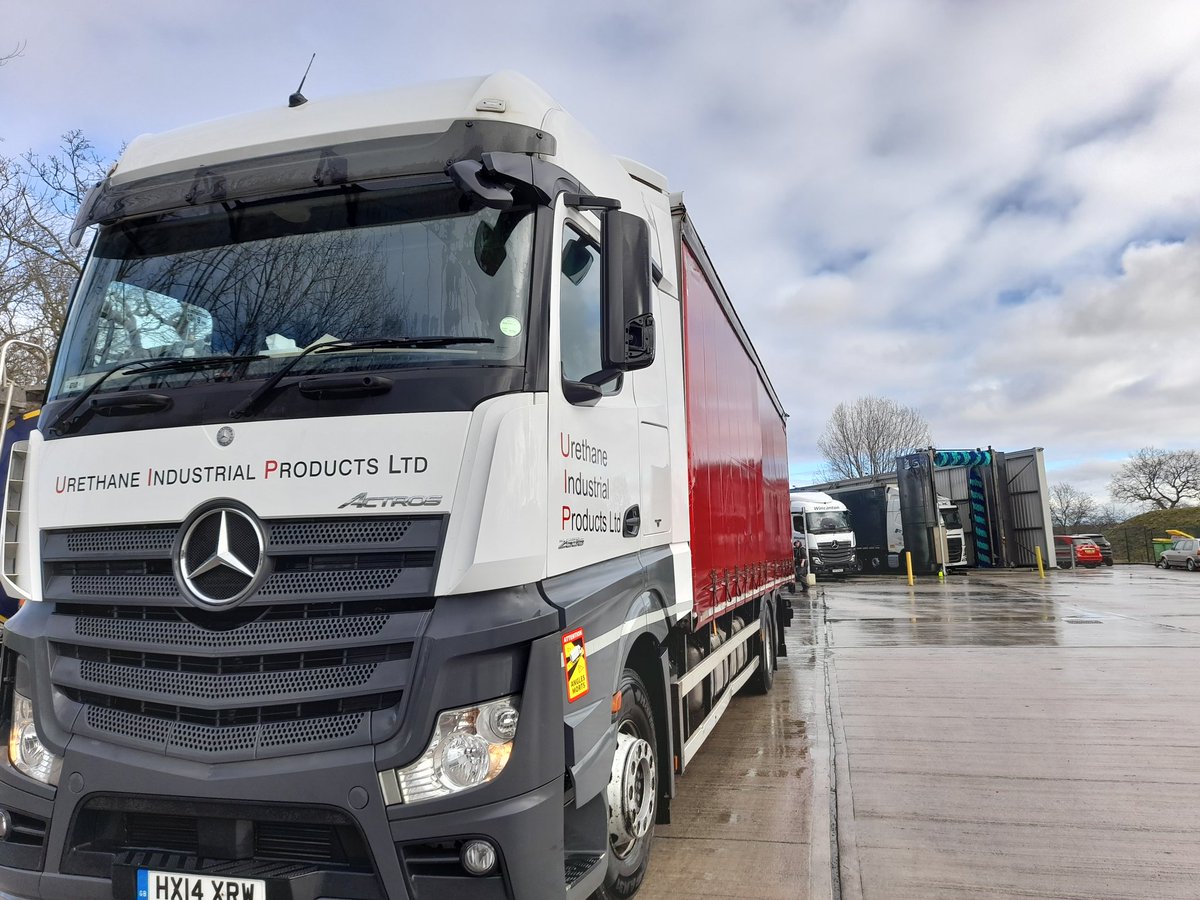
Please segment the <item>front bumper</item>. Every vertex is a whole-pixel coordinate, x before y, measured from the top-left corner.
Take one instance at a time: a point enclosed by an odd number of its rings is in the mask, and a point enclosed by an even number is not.
[[[811,569],[816,574],[855,574],[858,570],[858,562],[855,554],[851,554],[847,558],[832,560],[820,557],[811,562]]]
[[[529,593],[441,600],[421,635],[416,659],[422,676],[409,683],[401,726],[374,731],[374,742],[334,749],[296,749],[266,758],[206,759],[200,754],[145,749],[68,731],[58,789],[37,784],[0,761],[0,807],[24,826],[20,843],[0,840],[0,896],[70,900],[135,900],[134,876],[137,868],[186,873],[237,863],[243,870],[226,875],[268,880],[267,900],[314,900],[329,896],[353,900],[439,900],[450,897],[544,897],[564,895],[564,765],[560,644],[553,617]],[[411,762],[425,749],[439,709],[455,708],[513,692],[521,693],[521,720],[509,763],[494,781],[468,791],[419,803],[386,805],[378,771]],[[26,606],[5,635],[5,654],[19,654],[16,679],[35,694],[42,726],[62,721],[46,714],[62,701],[45,674],[50,669],[45,622],[51,610]],[[493,874],[472,878],[458,861],[457,848],[470,838],[486,838],[496,846],[500,862]]]
[[[481,805],[462,807],[424,815],[420,807],[383,806],[371,747],[312,757],[257,762],[236,776],[224,777],[217,767],[200,767],[89,742],[68,751],[57,796],[52,802],[16,785],[21,776],[7,769],[0,773],[0,807],[22,816],[48,820],[40,868],[25,868],[39,852],[13,854],[28,848],[0,844],[0,896],[73,900],[136,900],[128,876],[137,866],[194,873],[213,861],[204,854],[205,843],[221,842],[221,834],[238,826],[214,826],[212,822],[243,822],[250,832],[247,847],[260,847],[253,834],[265,819],[288,822],[299,854],[303,841],[356,832],[365,853],[350,853],[355,859],[330,860],[322,847],[314,847],[323,862],[275,861],[269,868],[282,876],[269,885],[269,900],[313,900],[334,895],[357,900],[434,900],[468,893],[471,897],[550,896],[563,891],[563,873],[548,862],[562,859],[563,789],[561,778],[525,792]],[[142,831],[156,823],[175,842],[184,822],[199,819],[197,852],[148,853],[120,846],[123,834],[106,835],[108,853],[88,851],[96,845],[97,826]],[[499,874],[474,879],[456,866],[450,847],[468,837],[488,837],[500,851]],[[315,818],[344,822],[342,827],[324,832],[309,824]],[[246,877],[259,877],[268,866],[248,872]]]

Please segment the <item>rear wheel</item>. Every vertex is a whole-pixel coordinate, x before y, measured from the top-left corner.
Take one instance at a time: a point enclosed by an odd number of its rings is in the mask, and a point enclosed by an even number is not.
[[[1190,558],[1186,562],[1186,569],[1190,572],[1194,572],[1196,569],[1196,564],[1194,559]]]
[[[773,684],[774,673],[776,666],[776,642],[775,621],[769,604],[764,603],[760,624],[758,644],[759,666],[747,683],[750,692],[757,694],[768,694]]]
[[[609,812],[609,854],[605,884],[592,896],[601,900],[624,900],[633,896],[639,889],[647,870],[657,808],[657,768],[655,732],[650,699],[643,682],[633,669],[625,669],[620,688],[621,704],[617,722],[617,746],[607,791]]]

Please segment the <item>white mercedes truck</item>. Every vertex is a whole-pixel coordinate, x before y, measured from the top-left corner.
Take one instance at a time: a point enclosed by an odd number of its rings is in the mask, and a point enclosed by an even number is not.
[[[903,522],[899,488],[896,484],[873,477],[826,485],[825,491],[848,510],[856,538],[856,552],[860,571],[871,573],[903,573],[906,567]],[[968,565],[965,548],[965,534],[958,508],[951,498],[938,494],[937,501],[944,543],[941,557],[947,567],[962,567]]]
[[[793,539],[805,553],[809,572],[815,575],[841,575],[852,574],[858,570],[855,533],[850,514],[845,504],[824,492],[794,490],[790,492]]]
[[[667,822],[675,784],[737,692],[769,690],[791,612],[784,590],[792,581],[784,411],[681,201],[658,172],[610,154],[538,87],[511,72],[341,100],[314,100],[135,140],[79,209],[76,233],[95,235],[88,263],[72,300],[40,413],[23,416],[6,441],[4,591],[24,604],[7,622],[0,672],[0,709],[10,742],[0,770],[0,895],[63,900],[256,900],[631,897],[644,879],[656,822]]]

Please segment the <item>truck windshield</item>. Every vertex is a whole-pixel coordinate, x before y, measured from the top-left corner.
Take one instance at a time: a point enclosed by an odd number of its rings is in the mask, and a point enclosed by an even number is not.
[[[820,534],[846,531],[850,530],[849,517],[847,511],[835,510],[815,512],[807,512],[807,529],[810,534]]]
[[[228,202],[109,226],[100,235],[66,327],[50,391],[51,400],[77,394],[120,363],[161,358],[255,357],[242,368],[187,366],[158,377],[160,383],[178,387],[198,381],[266,378],[314,343],[402,336],[409,344],[371,347],[360,352],[307,355],[294,369],[295,373],[447,366],[523,366],[530,293],[533,210],[465,210],[462,194],[448,183],[385,189],[347,186],[322,194],[257,203]],[[137,375],[122,372],[105,381],[102,391],[120,389]],[[465,342],[420,342],[422,337],[482,339]]]
[[[958,509],[955,507],[950,508],[942,508],[940,511],[943,524],[947,529],[960,529],[963,527]]]

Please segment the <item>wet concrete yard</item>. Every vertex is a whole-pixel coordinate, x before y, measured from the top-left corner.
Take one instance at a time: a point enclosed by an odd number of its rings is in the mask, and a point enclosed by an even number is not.
[[[955,573],[944,582],[860,578],[820,585],[811,598],[800,597],[785,659],[771,696],[737,699],[679,785],[672,826],[659,826],[643,897],[913,898],[1008,897],[1099,898],[1200,898],[1200,574],[1121,566],[1111,569],[1051,573],[1044,581],[1028,571]]]

